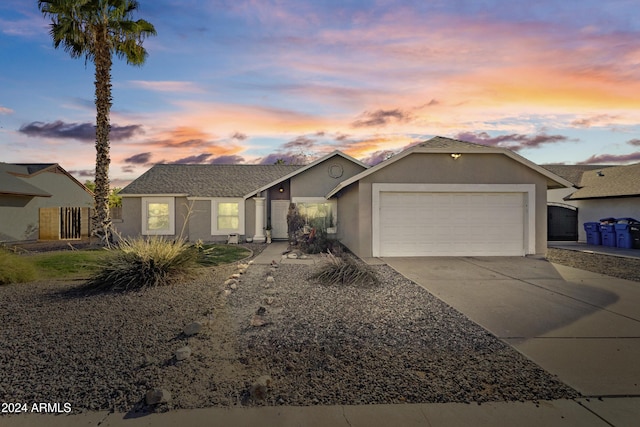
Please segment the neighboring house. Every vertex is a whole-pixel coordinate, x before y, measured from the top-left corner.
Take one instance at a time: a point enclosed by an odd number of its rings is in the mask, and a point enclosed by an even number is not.
[[[16,164],[0,163],[0,242],[12,242],[42,239],[80,238],[88,236],[89,209],[93,204],[93,194],[58,164]]]
[[[263,226],[269,224],[273,229],[273,238],[286,238],[286,216],[289,203],[303,204],[308,212],[330,212],[337,228],[337,237],[352,251],[361,257],[400,256],[493,255],[497,256],[539,254],[546,253],[547,188],[570,188],[572,183],[506,149],[491,147],[440,137],[436,137],[412,147],[371,168],[340,152],[334,152],[306,166],[210,165],[157,165],[122,190],[124,222],[118,226],[123,235],[158,234],[174,237],[180,235],[191,240],[199,239],[208,240],[225,239],[230,232],[264,241]]]
[[[557,190],[550,190],[549,200],[551,204],[564,207],[565,213],[573,209],[577,231],[576,241],[586,242],[586,233],[583,226],[585,222],[597,222],[601,219],[608,218],[634,218],[640,220],[640,163],[622,166],[600,165],[545,165],[544,167],[572,182],[576,188]]]
[[[580,181],[578,190],[565,198],[567,202],[576,204],[578,208],[579,241],[586,241],[586,234],[582,225],[586,222],[594,222],[604,218],[634,218],[640,221],[640,163],[630,165],[610,167],[601,167],[583,173]]]

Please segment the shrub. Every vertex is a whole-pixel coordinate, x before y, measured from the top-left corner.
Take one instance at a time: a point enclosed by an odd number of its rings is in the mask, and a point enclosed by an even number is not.
[[[37,276],[36,269],[30,261],[21,256],[4,249],[0,248],[0,285],[3,285],[13,283],[22,283],[35,280]]]
[[[198,250],[181,240],[166,240],[162,238],[154,237],[147,239],[139,237],[130,239],[122,239],[117,248],[107,250],[112,251],[112,255],[99,263],[98,271],[89,279],[86,286],[91,289],[118,290],[128,290],[167,285],[193,274],[197,268]]]
[[[371,285],[375,285],[380,283],[374,270],[367,265],[356,260],[351,256],[344,254],[337,256],[330,252],[327,252],[326,257],[319,270],[312,277],[326,284]]]
[[[309,254],[316,254],[326,252],[335,252],[336,249],[340,247],[340,243],[335,239],[329,238],[325,230],[313,228],[311,234],[307,235],[303,235],[297,240],[300,246],[300,250]]]

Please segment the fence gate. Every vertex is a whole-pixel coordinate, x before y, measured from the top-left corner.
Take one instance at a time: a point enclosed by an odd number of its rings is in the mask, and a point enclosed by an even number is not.
[[[60,240],[75,239],[80,239],[82,235],[81,218],[82,216],[80,207],[60,207]]]

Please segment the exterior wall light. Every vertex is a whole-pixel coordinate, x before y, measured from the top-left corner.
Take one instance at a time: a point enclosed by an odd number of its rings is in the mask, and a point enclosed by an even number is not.
[[[282,185],[280,185],[278,189],[279,193],[283,193],[284,191],[284,189]]]
[[[451,153],[450,156],[455,160],[456,160],[460,157],[461,157],[462,154],[458,153]]]

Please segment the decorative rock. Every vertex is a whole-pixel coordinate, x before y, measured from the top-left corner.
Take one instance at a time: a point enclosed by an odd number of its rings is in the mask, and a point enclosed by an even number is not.
[[[246,269],[239,269],[238,272],[238,274],[242,274],[241,275],[246,273]]]
[[[261,315],[255,314],[252,318],[250,324],[251,326],[256,327],[260,327],[265,325],[268,323]]]
[[[287,258],[292,259],[297,259],[298,257],[299,256],[295,253],[292,253],[287,255]]]
[[[260,306],[256,312],[257,315],[261,315],[265,314],[267,310],[266,309],[265,307],[261,306]]]
[[[269,390],[272,386],[273,381],[270,376],[265,375],[258,378],[256,382],[254,382],[250,388],[250,394],[253,399],[260,400],[264,400],[268,395]]]
[[[187,359],[191,356],[192,352],[190,348],[191,347],[186,346],[178,349],[175,353],[175,357],[177,361],[181,361]]]
[[[172,398],[171,394],[168,390],[164,389],[154,389],[150,390],[146,393],[145,400],[147,405],[154,405],[162,403],[166,403],[170,402]]]
[[[268,283],[274,283],[275,281],[274,277],[272,276],[267,276],[266,281]]]
[[[183,329],[184,334],[188,336],[196,335],[197,334],[201,331],[203,326],[202,323],[198,322],[194,322],[184,327],[186,328]]]
[[[237,288],[237,283],[233,282],[235,283],[230,284],[229,288],[232,290],[238,289]]]
[[[238,264],[238,269],[241,270],[246,270],[249,266],[249,264]]]
[[[229,296],[232,292],[231,290],[227,289],[224,290],[224,295],[227,296]]]
[[[240,274],[236,273],[233,274],[229,276],[231,277],[228,278],[232,279],[236,279],[240,278]]]
[[[266,297],[265,300],[264,300],[267,305],[272,305],[274,301],[274,298],[272,297]]]

